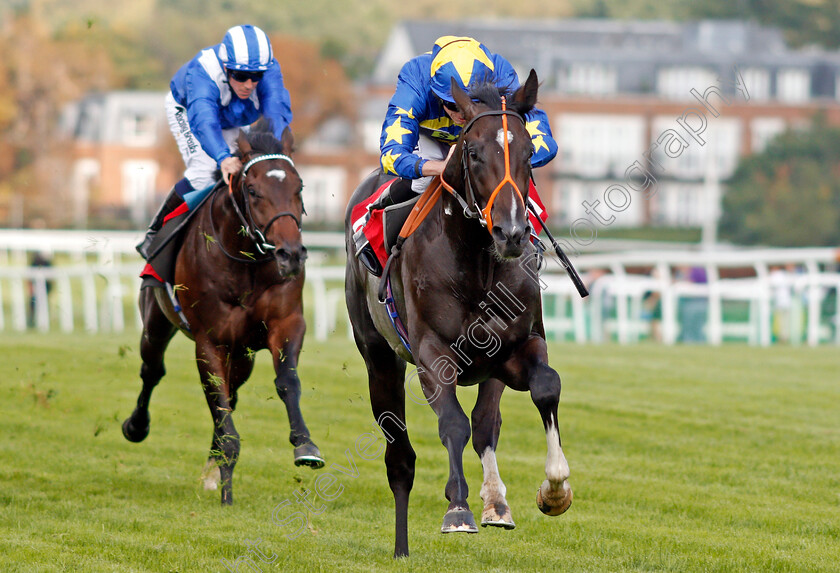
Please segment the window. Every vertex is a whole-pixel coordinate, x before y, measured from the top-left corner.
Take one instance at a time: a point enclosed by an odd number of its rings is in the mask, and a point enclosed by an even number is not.
[[[124,115],[122,121],[122,141],[126,146],[147,147],[153,146],[156,142],[156,123],[153,117],[148,114],[129,112]]]
[[[810,74],[808,70],[796,68],[781,69],[777,73],[777,99],[783,102],[790,103],[800,103],[808,101],[810,94]]]
[[[751,100],[760,101],[767,101],[770,97],[770,75],[767,69],[751,67],[753,68],[746,68],[741,71],[741,76]]]
[[[784,119],[776,117],[760,117],[752,120],[751,125],[751,148],[752,153],[759,153],[763,151],[771,140],[781,133],[785,131],[786,125]]]
[[[623,177],[625,170],[635,162],[644,150],[642,146],[644,138],[644,118],[635,116],[623,115],[562,114],[557,122],[558,143],[563,161],[561,168],[564,173],[573,173],[588,178],[598,178],[612,175]]]
[[[652,136],[655,142],[667,129],[675,131],[687,145],[677,157],[669,157],[660,146],[653,155],[656,162],[662,165],[662,173],[681,179],[702,179],[706,174],[708,169],[707,156],[709,148],[714,150],[718,178],[725,179],[732,175],[737,164],[741,147],[741,123],[739,119],[722,117],[714,118],[707,114],[707,126],[702,135],[705,145],[692,138],[677,124],[673,116],[660,116],[655,118],[652,127]],[[675,149],[679,144],[673,143]]]
[[[151,209],[155,208],[155,183],[159,168],[156,162],[151,160],[129,160],[122,163],[122,197],[123,205],[128,206],[132,221],[135,225],[141,226],[145,224],[150,216]]]
[[[719,84],[715,74],[706,68],[698,67],[667,67],[659,70],[657,77],[657,93],[664,98],[682,100],[693,100],[690,90],[695,89],[702,94],[708,87],[715,86]]]
[[[617,93],[617,73],[615,67],[601,64],[587,63],[573,64],[568,68],[564,89],[569,93],[575,93],[597,95],[605,95]]]

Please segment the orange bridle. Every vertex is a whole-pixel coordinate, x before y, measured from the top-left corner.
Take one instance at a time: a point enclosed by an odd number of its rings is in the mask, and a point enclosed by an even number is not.
[[[461,134],[462,138],[479,118],[483,117],[501,115],[504,144],[503,143],[505,168],[505,175],[493,191],[484,209],[480,209],[475,198],[469,176],[469,169],[465,159],[462,160],[465,173],[467,192],[475,207],[475,211],[471,211],[468,205],[452,186],[445,182],[441,174],[441,184],[463,204],[465,216],[478,219],[492,234],[492,208],[499,193],[505,184],[510,184],[522,203],[523,208],[526,208],[525,198],[515,181],[511,178],[510,163],[510,157],[507,116],[511,115],[522,121],[521,116],[514,112],[506,109],[506,99],[502,95],[502,109],[489,111],[478,114],[467,124]]]

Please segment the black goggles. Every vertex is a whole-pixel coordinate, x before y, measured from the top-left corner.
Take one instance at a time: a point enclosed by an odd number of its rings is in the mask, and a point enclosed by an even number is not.
[[[229,77],[235,81],[243,83],[249,80],[253,81],[255,83],[260,81],[264,75],[264,71],[250,71],[232,70],[228,70]]]
[[[459,112],[459,109],[456,103],[452,102],[449,102],[445,100],[441,100],[442,102],[443,107],[452,112]]]

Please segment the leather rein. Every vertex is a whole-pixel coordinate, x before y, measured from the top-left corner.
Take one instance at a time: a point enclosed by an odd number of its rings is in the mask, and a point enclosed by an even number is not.
[[[259,253],[266,256],[258,258],[250,258],[238,257],[229,253],[221,243],[217,240],[220,249],[229,259],[246,264],[260,264],[270,260],[274,257],[270,252],[277,248],[267,240],[265,235],[273,223],[280,218],[287,216],[293,219],[299,231],[301,230],[301,222],[295,214],[289,211],[280,212],[275,215],[261,228],[254,221],[247,193],[244,189],[244,183],[247,172],[253,165],[259,162],[268,160],[281,159],[286,161],[294,168],[294,163],[289,156],[282,154],[266,154],[251,159],[244,165],[237,179],[239,181],[245,206],[245,215],[234,198],[234,177],[231,177],[228,187],[228,195],[236,213],[242,225],[240,232],[249,238],[254,244]],[[212,208],[210,212],[211,233],[213,237],[217,236]]]

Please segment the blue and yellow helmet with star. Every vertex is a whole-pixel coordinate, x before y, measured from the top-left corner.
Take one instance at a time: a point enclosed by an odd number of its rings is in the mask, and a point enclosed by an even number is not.
[[[454,78],[460,87],[465,90],[473,83],[492,80],[494,73],[494,66],[489,50],[475,39],[467,37],[445,36],[437,39],[432,51],[431,76],[431,89],[441,99],[450,102],[454,102],[451,90],[451,79]]]

